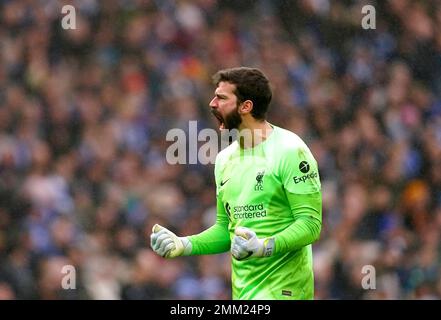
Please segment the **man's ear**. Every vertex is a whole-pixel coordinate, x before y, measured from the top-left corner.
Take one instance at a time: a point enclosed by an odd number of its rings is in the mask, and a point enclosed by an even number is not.
[[[245,100],[244,103],[243,101],[239,107],[239,114],[246,114],[251,113],[251,112],[253,109],[253,102],[250,100]]]

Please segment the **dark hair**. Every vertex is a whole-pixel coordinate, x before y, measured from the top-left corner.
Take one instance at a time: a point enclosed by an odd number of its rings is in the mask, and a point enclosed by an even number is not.
[[[252,115],[255,119],[264,120],[272,97],[272,92],[267,78],[258,68],[238,67],[236,68],[231,68],[218,71],[217,73],[213,75],[213,82],[216,86],[221,82],[228,82],[236,86],[234,93],[237,97],[239,104],[247,100],[251,100],[253,103]]]

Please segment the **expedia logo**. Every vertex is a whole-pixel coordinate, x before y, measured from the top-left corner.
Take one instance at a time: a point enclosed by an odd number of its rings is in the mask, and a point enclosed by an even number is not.
[[[308,174],[300,177],[295,176],[294,178],[293,176],[294,183],[297,184],[301,182],[306,182],[307,180],[317,178],[317,176],[318,176],[316,172],[312,172]]]
[[[251,205],[253,204],[248,204],[246,205],[233,207],[233,215],[234,219],[248,219],[261,218],[266,216],[266,210],[263,205],[264,204]]]
[[[299,169],[301,172],[307,174],[300,177],[295,176],[294,178],[293,176],[294,183],[297,184],[301,182],[305,182],[309,179],[313,179],[317,177],[319,175],[315,172],[312,172],[308,174],[305,173],[308,173],[310,170],[310,166],[308,162],[306,161],[301,161],[299,164]]]
[[[310,166],[308,162],[307,161],[303,161],[302,162],[301,161],[299,165],[299,169],[302,173],[306,173],[309,172],[310,168]]]

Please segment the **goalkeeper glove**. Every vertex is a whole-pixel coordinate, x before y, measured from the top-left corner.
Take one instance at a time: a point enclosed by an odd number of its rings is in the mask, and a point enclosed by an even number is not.
[[[231,251],[234,258],[238,260],[244,260],[251,257],[256,257],[271,256],[273,252],[275,244],[274,238],[270,237],[270,238],[261,239],[257,238],[256,233],[250,229],[243,227],[237,227],[235,230],[235,235],[233,239],[232,244]]]
[[[190,240],[186,237],[177,237],[174,233],[158,224],[155,224],[152,229],[152,233],[150,237],[151,241],[151,247],[155,252],[163,257],[168,258],[174,258],[179,256],[183,256],[190,255],[192,248]]]

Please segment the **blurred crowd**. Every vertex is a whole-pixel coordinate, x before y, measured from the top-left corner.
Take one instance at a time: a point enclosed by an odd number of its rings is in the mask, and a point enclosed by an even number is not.
[[[171,165],[166,162],[167,131],[176,127],[187,131],[189,121],[198,121],[198,129],[218,127],[207,106],[214,92],[210,76],[219,69],[243,65],[261,68],[271,80],[274,92],[268,121],[294,131],[307,142],[319,164],[323,191],[323,226],[320,240],[313,245],[317,299],[441,299],[441,27],[441,5],[440,1],[274,0],[239,1],[193,0],[13,0],[1,0],[0,13],[0,299],[231,299],[229,253],[165,260],[151,251],[148,240],[152,224],[159,223],[182,235],[198,233],[211,225],[216,217],[213,165]],[[63,30],[61,8],[68,3],[76,8],[76,29]],[[369,3],[376,8],[376,29],[363,29],[361,7]],[[62,289],[63,266],[75,267],[75,289]],[[362,287],[368,275],[365,265],[375,267],[367,289]]]

